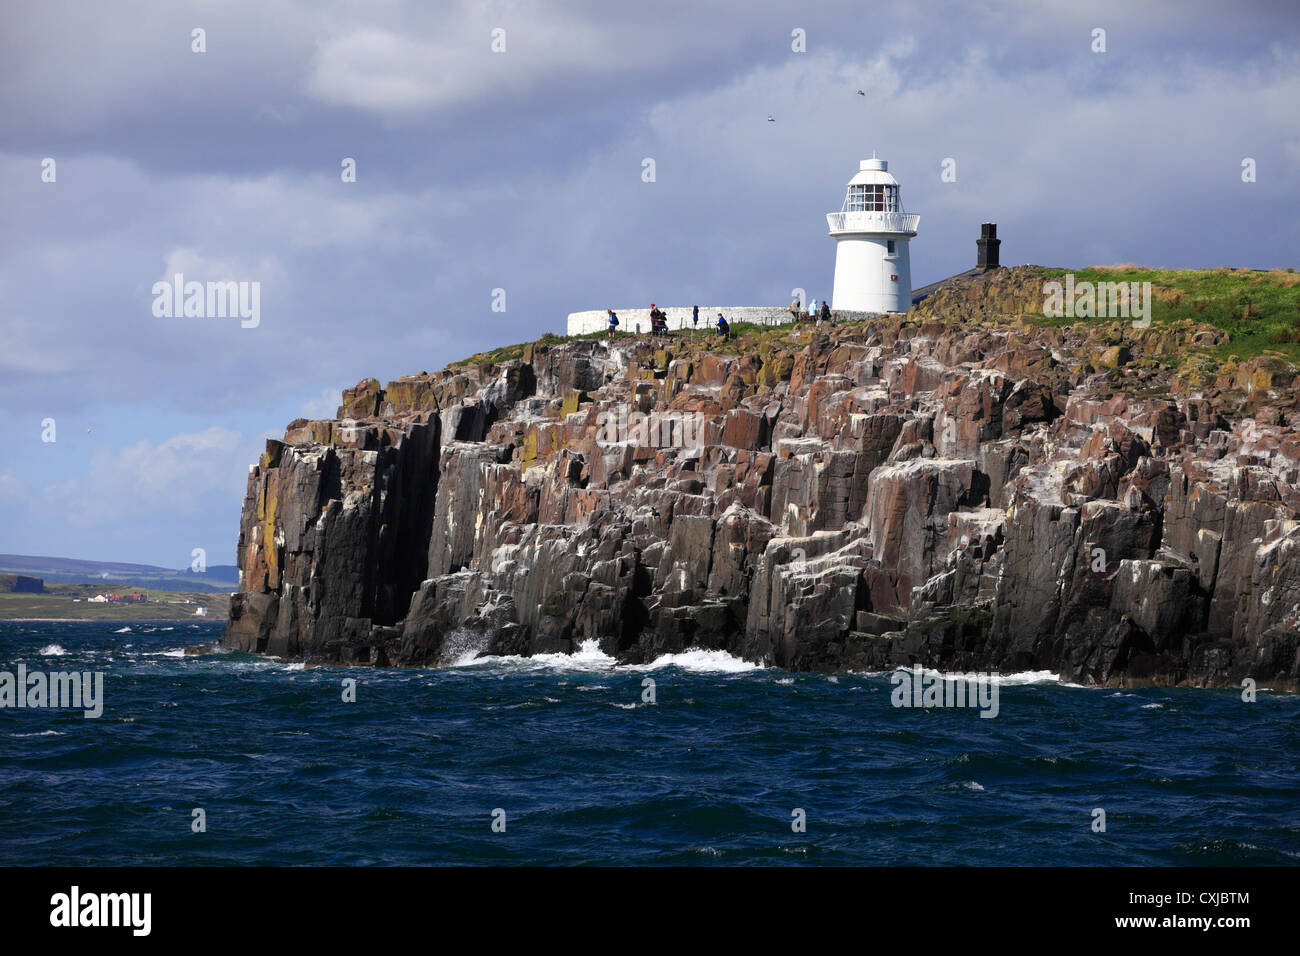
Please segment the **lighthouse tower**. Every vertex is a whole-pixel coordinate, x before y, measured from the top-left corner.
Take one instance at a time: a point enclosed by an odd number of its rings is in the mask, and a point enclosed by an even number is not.
[[[831,307],[836,310],[881,313],[906,311],[912,306],[908,241],[916,235],[920,216],[903,212],[898,182],[888,171],[887,161],[874,157],[861,161],[858,173],[849,181],[845,200],[840,212],[827,214],[829,234],[838,240]]]

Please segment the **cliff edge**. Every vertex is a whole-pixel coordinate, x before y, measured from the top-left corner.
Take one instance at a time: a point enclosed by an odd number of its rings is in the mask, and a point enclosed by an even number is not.
[[[1062,325],[1042,318],[1045,269],[1024,266],[963,278],[937,291],[904,318],[749,330],[724,343],[713,334],[546,339],[384,385],[371,378],[346,391],[336,420],[295,421],[250,470],[237,550],[241,576],[223,646],[319,662],[437,666],[473,653],[523,654],[572,650],[589,639],[628,662],[700,646],[795,670],[878,670],[915,663],[947,670],[1051,670],[1076,683],[1235,685],[1248,676],[1262,687],[1295,690],[1300,683],[1300,416],[1289,344],[1245,359],[1228,351],[1243,340],[1188,290],[1157,285],[1153,326],[1089,319]],[[1228,275],[1228,280],[1275,285],[1293,313],[1300,296],[1291,273]]]

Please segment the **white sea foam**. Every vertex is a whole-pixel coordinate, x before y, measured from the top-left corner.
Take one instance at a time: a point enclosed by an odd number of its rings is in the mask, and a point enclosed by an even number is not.
[[[993,679],[1005,686],[1009,686],[1039,683],[1061,683],[1059,675],[1046,670],[1021,672],[1007,675],[993,675]]]
[[[763,665],[738,658],[719,650],[691,649],[680,653],[663,655],[648,664],[626,666],[625,670],[655,670],[672,667],[699,673],[739,673],[765,669]]]
[[[124,626],[124,627],[114,631],[113,633],[130,633],[132,630],[130,626]]]
[[[460,627],[447,636],[440,652],[440,664],[444,667],[462,667],[480,662],[485,659],[480,654],[486,648],[489,641],[489,635]]]
[[[582,643],[577,651],[571,654],[546,654],[536,655],[527,659],[539,664],[571,670],[612,669],[617,663],[616,659],[601,650],[598,641],[591,639]]]
[[[454,668],[497,669],[502,668],[544,670],[567,672],[611,672],[617,669],[622,672],[647,672],[672,667],[699,673],[737,673],[763,669],[761,665],[742,660],[723,651],[692,649],[679,653],[662,655],[650,663],[635,665],[619,665],[616,659],[603,651],[595,639],[584,641],[574,653],[544,653],[531,656],[517,656],[465,655],[444,666]]]
[[[1010,674],[987,674],[981,671],[972,671],[988,677],[991,682],[1004,686],[1015,686],[1039,683],[1056,683],[1062,686],[1080,687],[1083,685],[1074,685],[1061,682],[1058,675],[1046,670],[1021,672]],[[929,678],[938,677],[944,680],[952,680],[968,677],[971,672],[941,671],[930,668],[921,668],[922,675]],[[864,673],[859,676],[887,676],[894,671]],[[900,667],[893,670],[911,670],[911,668]]]
[[[60,736],[65,735],[64,733],[54,730],[47,730],[45,731],[29,733],[16,733],[8,735],[14,738],[23,738],[47,736],[53,735]]]
[[[544,670],[571,672],[611,671],[617,663],[615,659],[600,650],[598,640],[586,640],[573,654],[551,653],[530,656],[510,655],[480,655],[468,649],[463,653],[458,652],[451,662],[442,666],[453,668]]]
[[[66,654],[66,650],[57,643],[53,643],[41,648],[39,652],[41,656],[61,656]]]

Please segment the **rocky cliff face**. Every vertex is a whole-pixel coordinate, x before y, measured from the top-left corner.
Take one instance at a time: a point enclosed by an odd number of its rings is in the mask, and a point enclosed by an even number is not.
[[[1218,365],[1185,358],[1224,339],[1223,332],[1190,323],[1142,330],[1119,324],[1047,328],[1024,319],[1042,303],[1042,277],[1025,266],[963,281],[902,318],[839,326],[772,329],[722,345],[712,335],[547,341],[525,346],[520,356],[348,389],[336,421],[296,421],[251,470],[238,543],[242,578],[223,643],[230,648],[322,661],[432,666],[466,653],[565,652],[590,639],[626,662],[697,646],[793,669],[874,670],[915,663],[946,669],[1051,670],[1077,682],[1236,684],[1243,678],[1294,691],[1300,683],[1300,456],[1294,368],[1274,358]]]

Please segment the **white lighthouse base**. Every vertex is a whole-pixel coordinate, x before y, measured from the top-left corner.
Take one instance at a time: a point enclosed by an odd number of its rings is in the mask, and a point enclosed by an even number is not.
[[[851,236],[838,238],[831,308],[837,310],[880,313],[909,311],[911,305],[910,263],[907,238]],[[887,249],[891,240],[895,250],[892,256]]]

